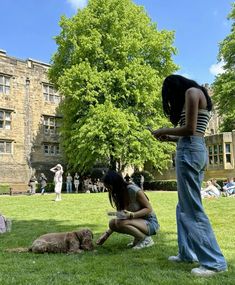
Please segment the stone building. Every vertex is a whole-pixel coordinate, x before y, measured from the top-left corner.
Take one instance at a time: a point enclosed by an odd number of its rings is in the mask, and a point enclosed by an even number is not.
[[[0,183],[27,183],[31,175],[35,173],[42,172],[49,175],[49,168],[62,161],[58,139],[58,128],[61,117],[57,112],[57,108],[60,102],[61,97],[55,90],[48,80],[47,73],[49,66],[48,64],[31,59],[23,60],[8,56],[5,51],[0,50]]]
[[[51,174],[49,169],[57,163],[63,163],[59,143],[59,139],[58,128],[60,123],[61,117],[58,112],[58,108],[61,98],[48,80],[47,73],[50,65],[33,59],[22,60],[7,55],[5,51],[0,50],[0,184],[23,183],[28,183],[30,176],[35,173],[44,172],[49,178]],[[219,129],[220,119],[215,109],[213,115],[206,132],[206,143],[208,148],[209,158],[209,163],[205,179],[213,177],[218,178],[224,178],[230,176],[235,176],[235,131],[228,133],[219,133]],[[155,179],[175,179],[175,171],[173,163],[168,170],[163,172],[163,174],[155,173]],[[211,95],[213,95],[208,85],[205,85]]]
[[[205,179],[214,178],[222,178],[235,177],[235,130],[231,131],[233,132],[229,132],[219,133],[214,135],[206,136],[206,143],[209,157],[208,158],[209,161],[207,169],[205,173]]]

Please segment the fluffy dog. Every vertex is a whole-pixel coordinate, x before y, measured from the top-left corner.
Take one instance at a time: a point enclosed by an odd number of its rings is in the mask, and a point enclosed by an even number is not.
[[[92,232],[88,229],[84,229],[79,231],[73,232],[55,233],[51,233],[43,235],[36,239],[33,243],[29,250],[35,253],[79,253],[84,250],[91,250],[93,249],[93,245],[92,240],[93,236]]]
[[[22,248],[7,250],[13,252],[21,252],[30,251],[36,253],[79,253],[85,250],[89,251],[93,250],[94,246],[92,241],[93,237],[91,230],[87,229],[82,229],[82,230],[71,232],[53,233],[49,233],[41,236],[34,241],[31,247],[26,249]]]

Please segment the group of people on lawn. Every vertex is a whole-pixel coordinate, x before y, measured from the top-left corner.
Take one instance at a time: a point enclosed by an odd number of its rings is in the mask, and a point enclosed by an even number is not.
[[[72,192],[78,193],[79,187],[82,183],[82,190],[87,193],[92,193],[105,192],[106,190],[104,186],[102,181],[99,180],[101,179],[91,179],[90,177],[86,177],[80,178],[79,174],[77,173],[76,172],[73,178],[69,171],[66,177],[66,192],[69,193],[74,193]],[[36,193],[36,189],[38,182],[40,186],[40,190],[41,194],[44,194],[46,189],[47,183],[47,178],[44,173],[41,173],[38,179],[37,179],[35,175],[31,176],[28,184],[29,188],[29,193],[32,195]],[[54,183],[58,186],[54,188],[57,189],[59,184],[62,188],[62,184],[59,182],[63,182],[63,168],[60,163],[55,166],[49,170],[55,173],[60,173],[61,175],[56,174],[54,177]]]
[[[201,194],[202,198],[219,198],[220,196],[229,197],[234,197],[235,195],[235,184],[234,179],[233,177],[229,177],[226,182],[224,182],[222,187],[218,184],[216,179],[207,180],[205,188],[201,188]]]

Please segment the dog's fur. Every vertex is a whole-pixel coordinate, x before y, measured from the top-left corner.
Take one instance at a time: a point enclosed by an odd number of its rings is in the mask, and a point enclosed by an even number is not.
[[[33,243],[30,249],[30,251],[34,252],[35,253],[46,253],[44,252],[51,253],[79,253],[83,250],[91,250],[93,249],[93,245],[92,240],[93,236],[92,232],[88,229],[84,229],[79,231],[74,232],[56,233],[51,233],[43,235],[36,239]]]
[[[83,229],[79,231],[70,232],[56,233],[51,233],[43,235],[36,239],[28,250],[35,253],[79,253],[86,249],[88,251],[93,250],[94,246],[92,241],[93,237],[91,230],[87,229]],[[22,252],[27,251],[19,248],[18,252]],[[13,249],[9,252],[16,252],[18,249]]]

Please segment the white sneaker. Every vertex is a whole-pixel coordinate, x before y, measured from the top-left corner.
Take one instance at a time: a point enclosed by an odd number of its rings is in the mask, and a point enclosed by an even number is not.
[[[168,260],[172,262],[188,262],[189,263],[198,262],[198,260],[183,260],[180,255],[179,253],[178,255],[174,256],[169,256]]]
[[[182,260],[179,254],[175,256],[169,256],[168,260],[174,262],[182,262]]]
[[[154,245],[154,242],[151,237],[147,236],[143,239],[144,240],[139,241],[132,249],[136,250],[152,246]]]
[[[206,267],[201,266],[200,267],[192,269],[191,272],[193,275],[201,277],[209,277],[219,273],[225,272],[227,270],[217,271],[213,270],[205,268]]]
[[[128,248],[132,248],[134,246],[134,242],[131,242],[127,244],[127,246]]]
[[[128,248],[132,248],[133,247],[137,244],[139,240],[135,239],[133,241],[128,243],[127,246]]]

